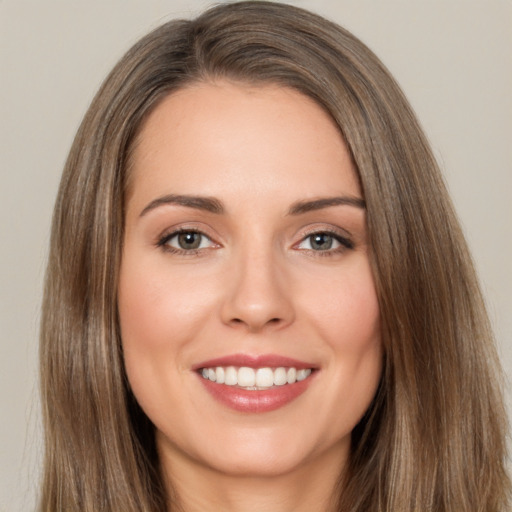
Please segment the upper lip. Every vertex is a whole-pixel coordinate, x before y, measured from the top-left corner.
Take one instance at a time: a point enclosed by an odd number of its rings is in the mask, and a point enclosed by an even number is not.
[[[310,368],[314,369],[317,365],[288,357],[275,354],[249,355],[250,354],[232,354],[204,361],[193,366],[192,369],[197,370],[202,368],[223,367],[231,366],[256,368],[269,367],[275,368],[280,367],[293,367],[297,369],[306,369]]]

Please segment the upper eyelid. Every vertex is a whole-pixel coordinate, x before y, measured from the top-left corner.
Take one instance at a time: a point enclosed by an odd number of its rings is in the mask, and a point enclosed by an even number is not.
[[[204,237],[208,240],[212,247],[220,247],[220,244],[215,241],[212,237],[201,231],[189,229],[185,229],[181,230],[172,231],[165,235],[159,238],[156,245],[160,247],[166,246],[172,240],[178,236],[183,233],[195,233],[200,235]],[[181,250],[188,252],[203,250],[208,248],[199,248],[197,249],[192,249],[188,250],[182,249],[176,249]]]
[[[348,248],[353,248],[355,245],[352,239],[336,232],[330,231],[315,231],[307,235],[302,237],[299,241],[294,244],[294,248],[295,247],[305,242],[309,238],[318,234],[325,234],[331,237],[335,240],[340,244]]]
[[[320,233],[326,233],[339,236],[343,238],[353,240],[353,235],[349,231],[340,227],[332,225],[318,224],[314,224],[308,226],[300,231],[299,235],[301,240],[315,234]]]
[[[186,223],[187,224],[178,224],[167,228],[160,232],[157,236],[157,242],[165,238],[168,239],[172,237],[181,233],[192,232],[200,234],[204,236],[213,241],[216,237],[209,233],[212,230],[196,226],[195,225]]]

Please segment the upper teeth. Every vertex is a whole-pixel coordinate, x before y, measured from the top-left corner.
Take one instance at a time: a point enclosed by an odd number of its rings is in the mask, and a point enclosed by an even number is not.
[[[238,386],[246,388],[268,388],[272,386],[279,386],[287,384],[291,384],[306,379],[311,373],[311,369],[297,369],[293,367],[286,368],[282,367],[274,368],[266,367],[255,369],[248,367],[230,367],[201,368],[201,373],[204,378],[217,383],[233,386]]]

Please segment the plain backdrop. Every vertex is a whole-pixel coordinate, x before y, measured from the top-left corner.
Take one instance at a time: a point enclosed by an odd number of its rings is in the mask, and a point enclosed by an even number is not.
[[[42,446],[37,385],[37,341],[40,303],[52,208],[64,160],[80,121],[96,89],[115,62],[139,37],[168,19],[195,15],[212,2],[199,0],[74,0],[0,0],[0,216],[1,220],[0,309],[0,511],[34,511]],[[360,37],[385,63],[402,86],[422,122],[442,168],[471,247],[492,318],[505,371],[512,375],[512,6],[510,0],[300,0],[288,2],[316,11],[336,21]],[[506,401],[512,403],[510,390]]]

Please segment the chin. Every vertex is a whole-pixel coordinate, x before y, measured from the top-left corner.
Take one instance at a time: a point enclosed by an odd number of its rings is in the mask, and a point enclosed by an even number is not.
[[[260,478],[273,478],[290,474],[295,472],[310,471],[317,462],[321,464],[327,460],[336,461],[341,470],[350,446],[350,436],[338,443],[324,445],[307,438],[304,434],[302,426],[298,431],[278,428],[277,432],[273,429],[251,429],[226,436],[225,442],[219,442],[204,448],[196,459],[200,465],[229,476]]]

